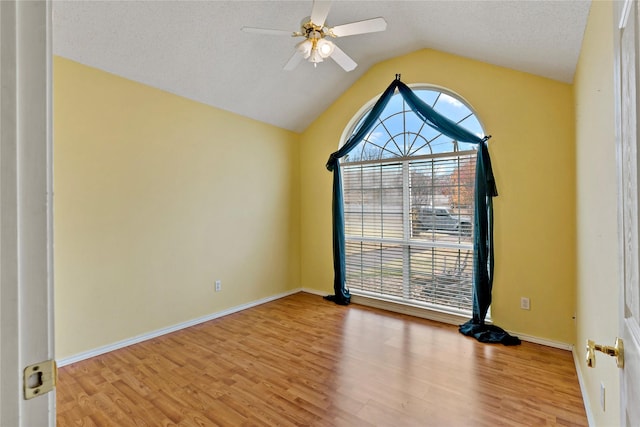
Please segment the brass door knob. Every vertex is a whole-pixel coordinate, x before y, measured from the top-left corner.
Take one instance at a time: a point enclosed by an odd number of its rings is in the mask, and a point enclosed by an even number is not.
[[[617,367],[622,368],[624,367],[624,351],[623,342],[621,338],[616,338],[615,344],[613,347],[609,346],[606,346],[594,343],[595,342],[591,340],[587,340],[586,349],[586,360],[587,366],[593,368],[596,364],[596,360],[595,351],[599,351],[609,355],[616,358]]]

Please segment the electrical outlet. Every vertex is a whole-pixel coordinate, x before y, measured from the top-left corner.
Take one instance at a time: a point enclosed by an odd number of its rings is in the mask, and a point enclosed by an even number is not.
[[[602,411],[604,412],[606,407],[605,404],[605,392],[606,392],[604,383],[602,382],[601,381],[600,388],[600,403]]]
[[[216,280],[215,283],[215,291],[217,292],[221,291],[221,280]]]
[[[521,309],[526,310],[530,310],[530,299],[527,297],[521,297],[520,306]]]

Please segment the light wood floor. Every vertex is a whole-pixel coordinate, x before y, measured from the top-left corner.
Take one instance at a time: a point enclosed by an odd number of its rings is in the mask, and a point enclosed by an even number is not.
[[[379,426],[492,426],[571,425],[586,426],[587,422],[571,353],[530,343],[515,347],[481,344],[458,333],[455,327],[356,305],[338,306],[315,295],[300,293],[282,299],[68,366],[60,369],[57,396],[58,426]]]

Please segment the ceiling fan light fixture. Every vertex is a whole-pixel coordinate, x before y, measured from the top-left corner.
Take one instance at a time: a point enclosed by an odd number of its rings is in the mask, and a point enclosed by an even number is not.
[[[334,50],[335,46],[332,42],[325,39],[320,39],[317,43],[316,48],[323,59],[330,57]]]
[[[313,44],[310,40],[306,39],[296,45],[296,48],[305,59],[309,58],[312,52],[313,48]]]

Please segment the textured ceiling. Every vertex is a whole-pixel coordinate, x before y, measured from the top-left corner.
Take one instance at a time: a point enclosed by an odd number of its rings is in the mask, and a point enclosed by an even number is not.
[[[317,66],[303,61],[293,72],[282,71],[298,39],[282,36],[262,36],[240,32],[241,26],[298,30],[301,19],[310,14],[312,5],[310,1],[53,1],[53,49],[55,54],[185,97],[264,122],[295,131],[302,131],[368,69],[380,61],[425,48],[430,48],[566,82],[572,82],[590,5],[586,0],[524,0],[374,1],[334,1],[326,23],[330,26],[381,16],[388,22],[387,31],[337,39],[336,43],[359,64],[354,71],[347,73],[331,60]]]

